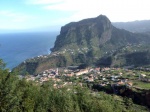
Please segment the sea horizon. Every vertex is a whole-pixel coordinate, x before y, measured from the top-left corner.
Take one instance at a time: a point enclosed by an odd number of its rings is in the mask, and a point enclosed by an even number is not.
[[[0,34],[0,59],[2,59],[6,64],[6,68],[10,69],[10,70],[12,69],[27,59],[35,57],[41,55],[47,55],[51,53],[50,48],[52,48],[54,45],[55,39],[56,41],[56,37],[58,34],[58,32],[20,32],[18,33],[8,33]]]

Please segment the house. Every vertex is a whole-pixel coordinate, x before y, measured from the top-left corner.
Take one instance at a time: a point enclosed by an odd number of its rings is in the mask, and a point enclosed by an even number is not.
[[[82,70],[76,73],[76,76],[82,75],[88,73],[89,72],[88,69],[83,69],[85,70]]]
[[[90,82],[94,82],[94,79],[92,78],[90,78],[86,81]]]
[[[120,81],[116,84],[120,85],[124,85],[125,83],[125,82],[121,80],[122,81]]]
[[[139,80],[143,80],[146,76],[145,74],[140,74],[139,76]]]
[[[112,81],[118,81],[119,76],[116,76],[112,75],[111,78]]]
[[[127,81],[126,86],[131,87],[132,87],[133,83],[132,82],[128,82]]]
[[[103,71],[107,71],[111,69],[109,67],[105,67],[104,69],[103,67]]]
[[[42,82],[43,82],[50,80],[46,77],[41,77],[40,80]]]
[[[31,76],[26,79],[28,81],[34,81],[35,79],[35,77]]]
[[[123,73],[121,72],[119,74],[121,77]]]
[[[89,77],[86,76],[82,79],[87,80],[88,80]]]
[[[90,73],[89,78],[93,78],[93,74],[91,74]]]
[[[47,76],[49,77],[47,78],[51,78],[54,79],[55,77],[55,76],[51,74]]]
[[[71,77],[75,75],[72,73],[70,74],[66,74],[66,76]]]
[[[102,78],[103,81],[107,79],[106,78]]]
[[[48,76],[48,74],[44,73],[43,72],[43,76]]]

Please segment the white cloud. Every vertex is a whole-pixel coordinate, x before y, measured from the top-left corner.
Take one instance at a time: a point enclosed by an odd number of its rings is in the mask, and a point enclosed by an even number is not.
[[[15,11],[7,10],[0,10],[0,19],[1,17],[0,22],[0,29],[22,29],[29,28],[27,27],[31,24],[28,24],[28,22],[32,23],[30,21],[34,19],[34,17],[26,14],[20,13]]]
[[[64,0],[66,1],[60,4],[51,5],[47,5],[43,6],[44,9],[49,10],[64,11],[64,13],[68,12],[72,12],[72,15],[71,15],[67,17],[61,18],[54,20],[54,22],[52,23],[59,24],[60,22],[61,26],[63,24],[65,24],[72,21],[77,21],[87,18],[95,17],[101,14],[105,14],[103,12],[102,5],[104,4],[101,4],[101,0],[73,0],[75,1],[68,0]]]
[[[0,10],[0,17],[4,19],[10,20],[12,22],[23,22],[27,21],[32,18],[34,17],[28,15],[16,12],[7,10]]]
[[[34,5],[42,5],[43,8],[49,10],[54,10],[69,11],[78,11],[84,9],[86,9],[97,8],[98,4],[99,3],[103,1],[104,0],[26,0],[26,3]]]
[[[29,4],[39,5],[50,4],[54,4],[63,2],[65,0],[27,0],[26,3]]]
[[[45,6],[44,7],[45,9],[50,10],[54,10],[69,11],[81,11],[86,9],[87,10],[96,9],[98,6],[99,5],[95,2],[100,2],[97,0],[91,0],[93,1],[89,0],[73,0],[75,1],[71,0],[73,1],[69,0],[64,0],[63,2],[59,4],[49,5],[48,4]]]
[[[41,3],[41,7],[46,10],[61,11],[70,11],[74,12],[72,13],[73,15],[69,18],[77,18],[74,20],[78,20],[78,18],[84,19],[82,18],[84,18],[97,16],[101,14],[103,14],[107,16],[113,21],[130,21],[135,20],[150,19],[150,15],[148,14],[150,9],[150,2],[149,2],[146,0],[28,0],[33,3],[31,4],[36,4],[40,5]]]
[[[149,11],[150,9],[150,2],[147,1],[149,0],[25,0],[26,5],[29,5],[29,8],[34,9],[32,12],[33,12],[37,9],[40,8],[39,12],[37,13],[36,11],[36,17],[33,17],[34,13],[32,13],[33,15],[25,14],[17,11],[5,10],[1,10],[0,13],[0,27],[6,27],[13,26],[18,28],[22,26],[23,27],[35,26],[54,25],[63,25],[69,22],[83,20],[81,19],[95,17],[101,14],[105,15],[112,21],[126,21],[139,20],[150,19]],[[44,18],[45,13],[46,15],[47,18]],[[36,5],[33,8],[32,5]],[[55,18],[54,20],[50,18]],[[56,17],[59,17],[58,20]],[[60,16],[58,15],[57,14],[60,14]],[[53,16],[55,16],[54,17],[50,17]]]
[[[16,14],[11,11],[7,10],[1,10],[0,13],[1,16],[12,17],[12,16],[16,16]]]

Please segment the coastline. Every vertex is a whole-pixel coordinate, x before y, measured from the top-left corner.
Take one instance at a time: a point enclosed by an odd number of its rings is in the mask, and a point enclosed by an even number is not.
[[[9,68],[11,70],[22,62],[28,59],[41,55],[47,55],[51,53],[50,48],[53,47],[55,39],[56,39],[57,33],[58,32],[48,33],[43,32],[41,33],[25,33],[9,34],[1,35],[0,42],[0,53],[1,51],[0,57],[6,64],[6,68]]]

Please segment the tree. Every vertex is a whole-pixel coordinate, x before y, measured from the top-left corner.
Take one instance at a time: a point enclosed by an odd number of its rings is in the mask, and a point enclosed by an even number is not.
[[[0,69],[3,70],[4,69],[6,65],[3,61],[4,60],[0,59]]]

